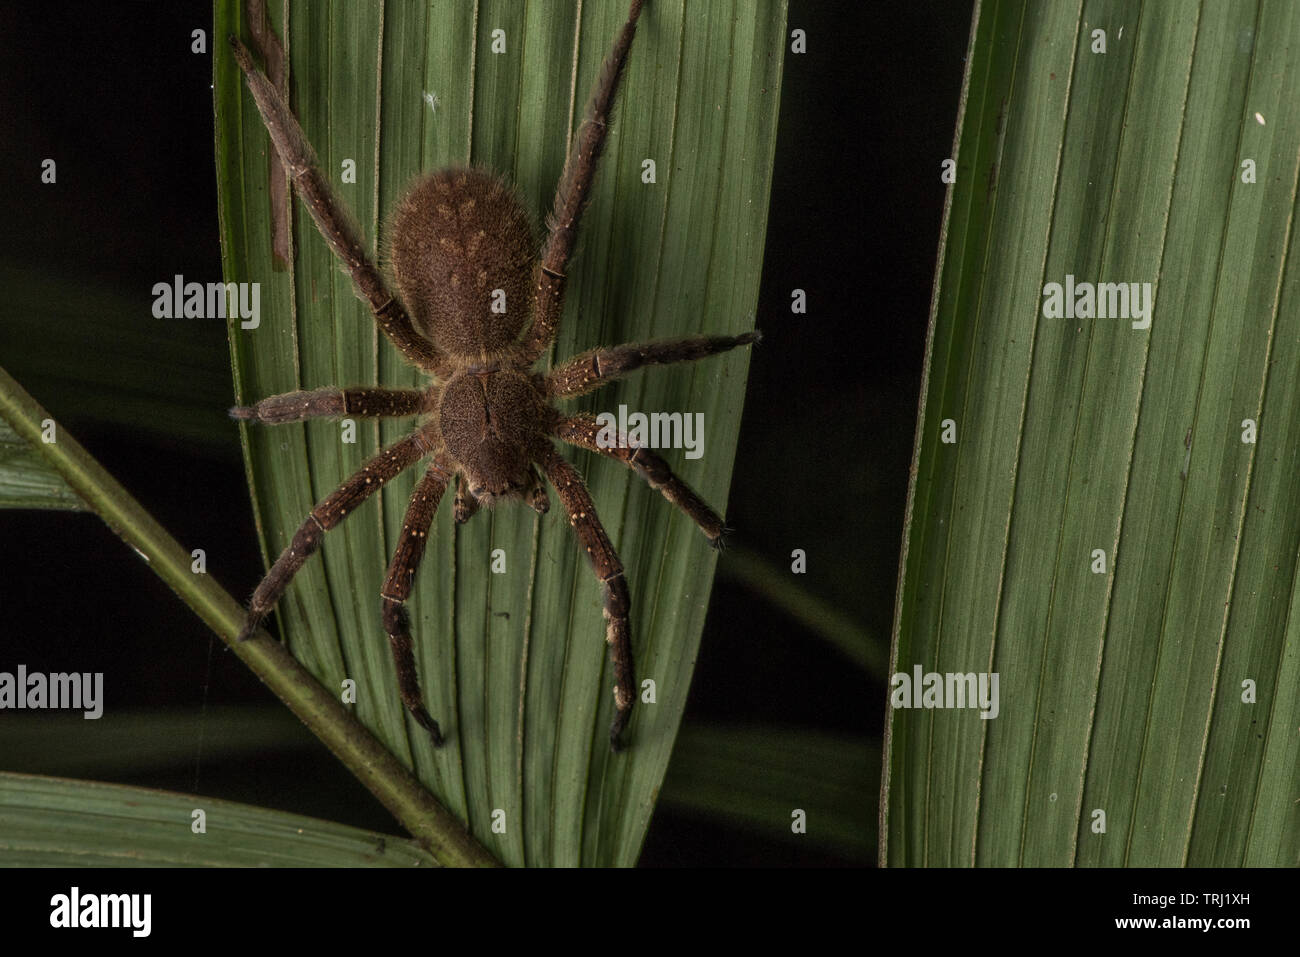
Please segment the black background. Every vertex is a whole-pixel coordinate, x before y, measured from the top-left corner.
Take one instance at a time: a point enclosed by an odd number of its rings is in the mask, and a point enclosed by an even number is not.
[[[796,546],[809,552],[806,587],[888,640],[928,309],[944,192],[938,166],[950,153],[970,18],[970,2],[887,4],[790,0],[788,27],[807,31],[808,53],[787,54],[758,324],[766,336],[753,358],[727,520],[736,541],[786,568]],[[45,4],[5,5],[0,18],[0,261],[138,299],[140,323],[151,322],[152,285],[177,273],[207,281],[220,277],[211,96],[211,9],[203,3]],[[132,552],[92,515],[0,511],[0,669],[107,671],[110,708],[168,708],[192,714],[200,730],[204,706],[274,699]],[[202,543],[213,577],[236,596],[247,596],[262,574],[235,426],[224,417],[233,396],[215,397],[210,414],[229,435],[221,448],[103,423],[97,411],[66,403],[58,358],[0,338],[2,364],[183,543]],[[754,722],[880,737],[885,689],[744,586],[718,574],[685,722]],[[163,772],[99,777],[241,800],[398,834],[397,824],[305,730],[301,746],[237,762],[199,761]],[[863,863],[659,808],[641,859],[645,865],[754,865]],[[224,329],[220,322],[183,327],[209,350],[214,370],[230,367]],[[860,811],[864,826],[875,819],[875,778],[863,782]],[[58,157],[58,185],[40,185],[40,160]],[[790,314],[790,289],[807,290],[808,314]],[[194,28],[209,31],[209,54],[189,52]],[[0,332],[14,305],[0,295]]]

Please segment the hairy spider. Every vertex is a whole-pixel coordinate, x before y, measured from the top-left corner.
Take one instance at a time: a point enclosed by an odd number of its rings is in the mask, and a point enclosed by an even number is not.
[[[438,746],[443,735],[422,701],[405,607],[436,510],[451,481],[456,480],[455,521],[465,523],[480,507],[515,498],[544,514],[549,503],[537,466],[554,487],[603,587],[606,639],[615,676],[611,747],[618,752],[635,696],[628,590],[622,567],[579,473],[558,453],[554,438],[617,460],[631,468],[691,518],[716,547],[724,530],[721,518],[651,450],[622,442],[609,448],[593,415],[563,415],[550,400],[588,393],[642,366],[700,359],[758,340],[757,331],[735,336],[702,336],[593,349],[540,374],[530,370],[554,340],[562,310],[566,270],[608,127],[610,114],[643,1],[635,0],[604,64],[557,190],[546,241],[539,255],[530,220],[514,190],[496,174],[477,168],[447,168],[417,179],[397,208],[387,229],[392,270],[400,298],[390,294],[317,165],[311,148],[292,111],[236,38],[231,45],[275,148],[321,234],[349,271],[358,296],[370,305],[379,327],[405,357],[434,379],[426,389],[328,388],[277,395],[230,411],[234,418],[268,425],[341,415],[373,417],[422,416],[416,431],[380,452],[313,509],[255,591],[240,638],[249,639],[328,532],[394,476],[423,459],[430,461],[411,498],[382,590],[382,620],[394,657],[402,702]]]

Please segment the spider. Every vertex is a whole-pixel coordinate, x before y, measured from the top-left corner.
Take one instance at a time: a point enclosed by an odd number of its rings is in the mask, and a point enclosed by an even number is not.
[[[424,705],[414,661],[409,619],[405,607],[438,504],[455,480],[454,519],[463,524],[481,507],[519,499],[541,514],[550,505],[541,475],[553,486],[602,586],[607,645],[615,677],[611,748],[618,752],[635,697],[629,593],[622,567],[581,476],[556,450],[556,439],[619,461],[631,468],[694,521],[716,548],[725,529],[720,517],[649,449],[621,440],[611,446],[592,414],[565,415],[551,401],[585,394],[646,365],[695,360],[759,341],[757,330],[737,336],[701,336],[592,349],[541,373],[531,370],[554,340],[562,311],[567,267],[606,135],[613,103],[644,0],[633,0],[627,18],[602,66],[583,122],[565,166],[540,254],[529,217],[515,191],[500,176],[480,168],[447,168],[422,176],[409,188],[390,220],[388,256],[399,296],[391,294],[325,179],[296,117],[241,43],[230,37],[235,57],[281,161],[320,232],[351,275],[357,295],[370,306],[378,326],[405,358],[433,379],[427,389],[327,388],[276,395],[229,411],[236,420],[275,425],[322,417],[422,417],[412,434],[383,450],[313,509],[254,592],[239,639],[250,638],[329,531],[397,474],[426,459],[428,464],[412,495],[381,592],[383,625],[393,654],[402,702],[437,747],[444,743],[441,729]]]

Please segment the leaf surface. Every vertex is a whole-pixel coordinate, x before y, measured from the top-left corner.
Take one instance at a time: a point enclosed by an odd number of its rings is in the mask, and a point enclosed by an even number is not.
[[[984,721],[971,709],[891,709],[882,790],[882,862],[909,865],[1294,865],[1299,861],[1296,571],[1300,524],[1300,381],[1300,279],[1293,236],[1300,165],[1300,106],[1292,83],[1300,64],[1300,9],[1293,4],[1033,3],[977,2],[934,301],[891,670],[1000,675],[1000,714]],[[1150,283],[1154,306],[1149,329],[1136,318],[1048,317],[1046,286],[1074,283]],[[943,442],[944,420],[954,423],[957,441]]]
[[[635,708],[628,753],[611,757],[606,742],[612,702],[599,588],[557,506],[540,519],[520,506],[504,506],[455,529],[449,499],[440,509],[410,604],[423,694],[451,740],[437,752],[403,712],[380,618],[379,590],[418,468],[406,473],[331,534],[278,606],[291,651],[330,689],[357,681],[357,714],[500,859],[511,864],[632,864],[636,859],[684,707],[716,558],[690,520],[616,463],[569,449],[628,572],[638,678],[655,682],[656,703]],[[566,313],[553,356],[563,358],[593,346],[704,332],[734,334],[753,327],[764,241],[783,51],[784,2],[685,4],[648,2],[623,79],[620,103],[569,273]],[[329,177],[376,254],[384,250],[384,221],[415,174],[466,162],[507,173],[541,223],[601,62],[627,12],[620,2],[528,4],[443,2],[271,6],[274,30],[286,43],[290,100]],[[365,385],[416,386],[426,382],[385,342],[300,204],[269,178],[270,142],[229,56],[219,56],[216,75],[218,169],[226,279],[261,282],[261,325],[252,331],[231,322],[233,365],[241,403],[300,388]],[[337,421],[246,430],[245,440],[256,513],[268,556],[276,556],[313,505],[411,424],[358,420],[356,444],[344,444]],[[740,351],[692,365],[650,370],[567,406],[574,409],[703,413],[706,426],[702,458],[666,451],[671,467],[724,512],[749,358]],[[273,254],[273,199],[290,203],[292,254],[282,263]],[[217,33],[250,36],[234,2],[217,4]],[[505,574],[489,570],[496,549],[505,556]],[[655,183],[642,182],[645,159],[655,162]],[[342,182],[345,162],[355,162],[356,183]],[[496,30],[504,31],[504,53],[491,52]]]

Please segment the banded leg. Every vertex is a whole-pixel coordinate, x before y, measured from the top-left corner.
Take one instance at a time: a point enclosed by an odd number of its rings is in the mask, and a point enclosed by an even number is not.
[[[270,425],[347,415],[366,417],[398,417],[418,415],[435,407],[427,391],[374,388],[340,389],[331,387],[308,391],[299,391],[268,397],[251,406],[230,408],[229,413],[233,419]]]
[[[573,357],[550,371],[545,380],[548,396],[565,397],[585,394],[646,365],[667,364],[697,360],[725,352],[735,347],[760,342],[761,334],[756,330],[736,336],[720,336],[704,335],[655,342],[628,344],[591,350]]]
[[[410,594],[414,575],[424,554],[432,521],[451,477],[447,462],[440,456],[429,466],[410,499],[397,545],[381,592],[383,625],[393,654],[401,697],[405,706],[420,726],[428,731],[435,747],[443,744],[443,738],[438,723],[431,717],[424,705],[415,664],[409,619],[404,605]]]
[[[615,712],[610,731],[611,750],[617,752],[623,749],[620,736],[628,722],[634,698],[634,671],[629,620],[630,598],[621,563],[600,522],[589,493],[581,477],[550,443],[546,442],[535,453],[536,460],[555,489],[603,587],[603,614],[607,622],[606,640],[615,676],[614,694]]]
[[[680,509],[696,524],[715,548],[721,548],[725,529],[721,518],[697,493],[675,476],[665,461],[651,450],[638,446],[629,447],[624,436],[618,435],[616,445],[609,445],[600,438],[602,427],[591,413],[562,418],[553,428],[553,434],[561,440],[619,461],[635,471],[652,487],[660,491],[667,500]]]
[[[286,590],[293,577],[322,543],[325,533],[337,525],[355,508],[396,475],[428,454],[428,441],[421,432],[416,432],[379,453],[315,507],[296,532],[292,540],[257,587],[251,600],[246,621],[238,636],[240,641],[249,639]]]
[[[446,359],[416,329],[401,303],[388,290],[380,273],[366,255],[343,208],[316,164],[315,155],[297,119],[266,76],[254,66],[248,50],[233,35],[230,39],[236,61],[246,78],[249,88],[276,150],[317,227],[335,254],[346,264],[359,297],[368,303],[380,328],[398,350],[411,362],[429,371],[437,372],[445,369]]]
[[[586,111],[586,118],[578,132],[573,150],[567,159],[548,222],[551,230],[537,271],[533,302],[533,321],[523,345],[525,359],[530,365],[547,349],[554,338],[562,312],[566,267],[576,241],[578,224],[589,195],[596,168],[605,143],[610,114],[644,0],[633,0],[625,23],[618,34],[613,48],[605,59]]]

